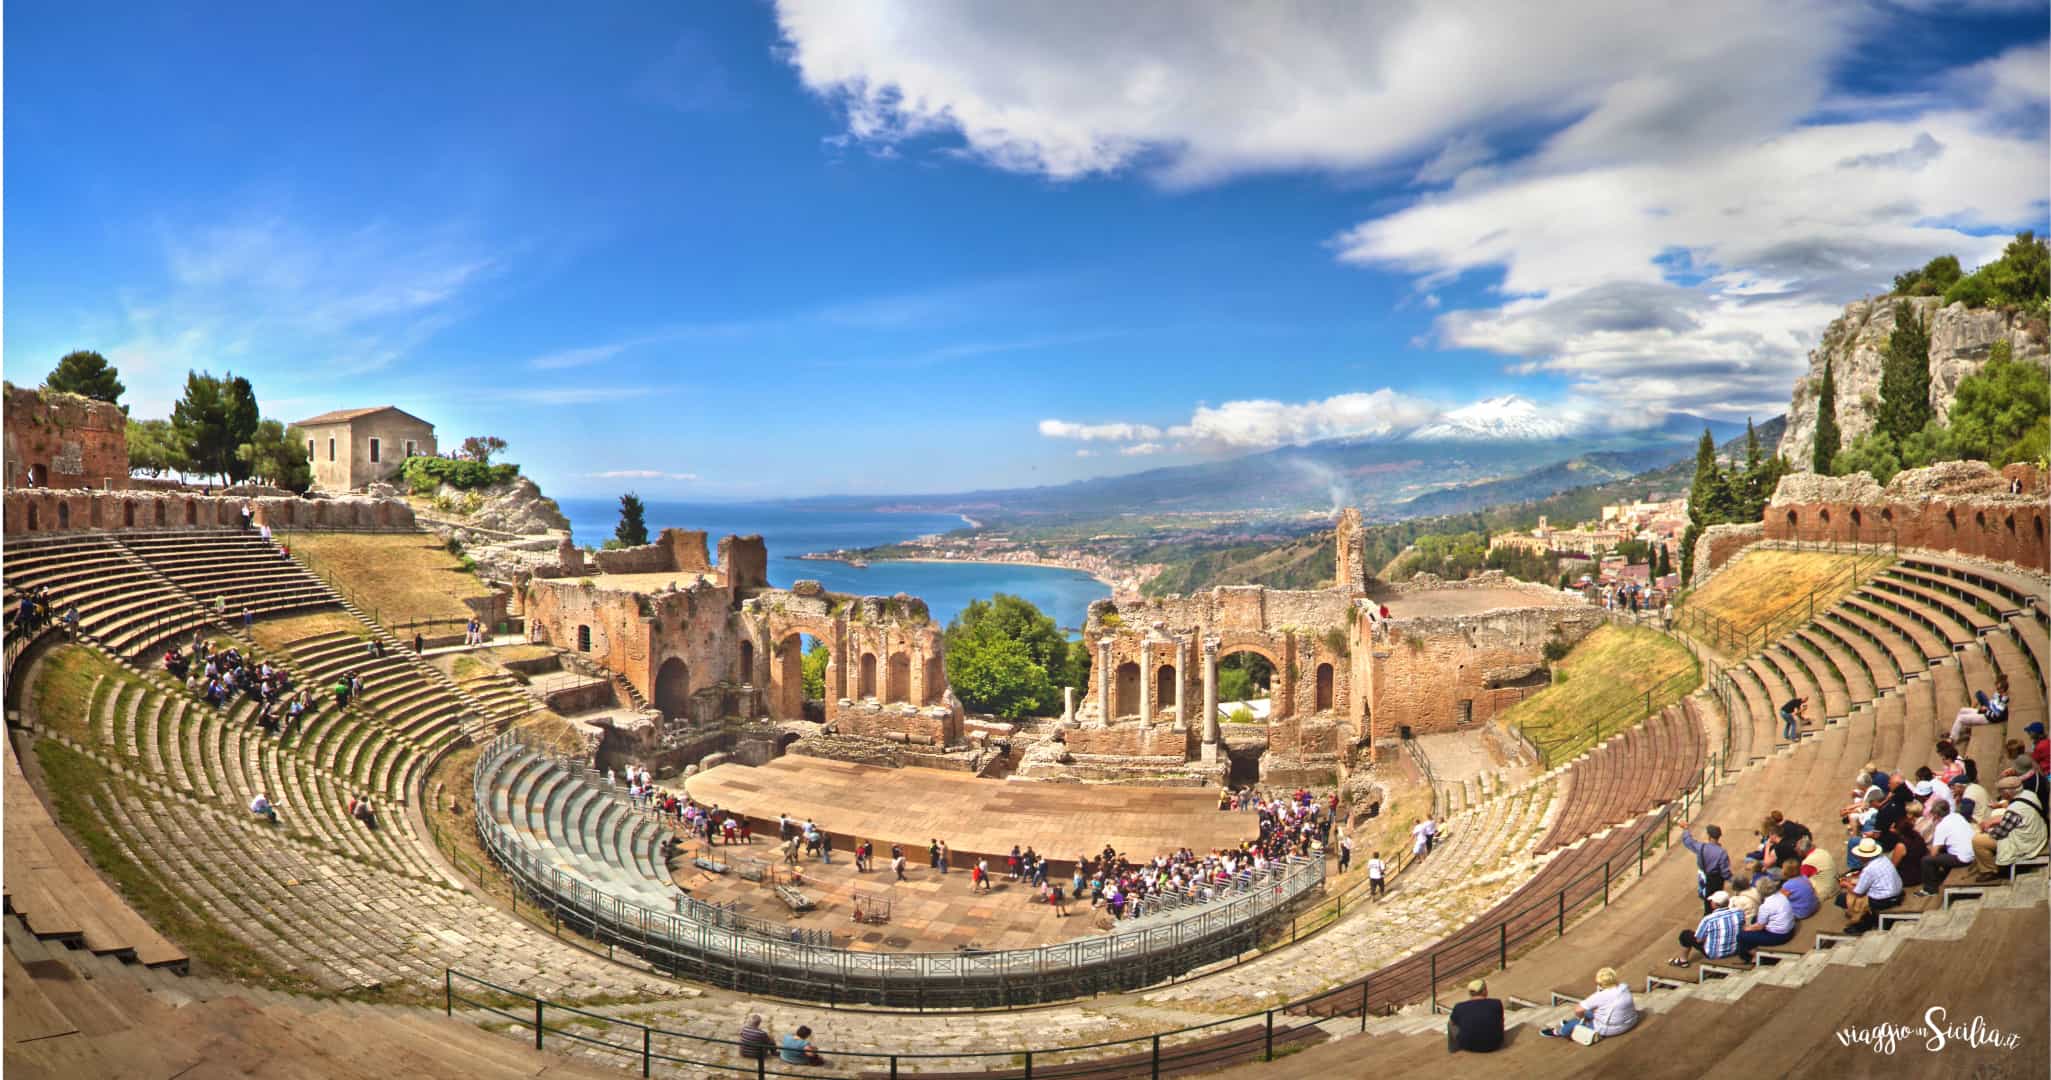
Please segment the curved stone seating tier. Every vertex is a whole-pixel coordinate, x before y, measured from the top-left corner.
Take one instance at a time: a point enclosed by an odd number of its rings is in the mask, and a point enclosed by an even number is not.
[[[2046,587],[2044,581],[2034,578],[2019,568],[2002,568],[1979,562],[1930,554],[1916,554],[1902,557],[1901,564],[1905,569],[1941,578],[1948,586],[1969,591],[1988,600],[1996,615],[2003,617],[2026,611],[2040,622],[2051,617],[2051,611],[2046,611]]]
[[[1100,991],[1137,989],[1243,951],[1256,943],[1262,930],[1323,884],[1324,860],[1291,859],[1260,874],[1247,871],[1222,896],[1130,921],[1111,933],[1035,948],[968,953],[877,953],[852,951],[803,939],[784,923],[750,919],[691,900],[670,886],[656,853],[664,830],[646,816],[586,780],[581,771],[540,753],[509,732],[487,744],[477,763],[473,793],[480,842],[526,892],[558,919],[596,938],[630,948],[664,970],[752,993],[880,1004],[922,1004],[939,1007],[1060,1000]]]
[[[17,917],[6,919],[6,1067],[11,1074],[38,1077],[195,1077],[217,1073],[340,1080],[392,1080],[399,1077],[600,1078],[620,1076],[617,1068],[547,1056],[460,1019],[445,1018],[440,1012],[287,994],[252,986],[125,966],[109,958],[41,943],[28,935]]]
[[[383,657],[369,656],[367,639],[343,631],[301,639],[283,647],[319,694],[332,701],[332,688],[345,673],[355,672],[364,680],[363,704],[389,719],[392,732],[431,753],[461,737],[465,703],[449,687],[431,678],[423,666],[388,643]]]
[[[94,685],[88,701],[95,746],[106,758],[122,760],[173,790],[235,809],[243,808],[261,790],[276,804],[287,831],[301,833],[333,851],[425,880],[440,880],[440,874],[427,862],[409,821],[391,793],[351,782],[303,759],[255,726],[256,703],[243,697],[224,710],[147,682],[103,679]],[[372,830],[347,815],[347,805],[353,796],[368,793],[380,807],[379,828]]]
[[[1707,752],[1701,725],[1685,706],[1676,704],[1605,743],[1572,765],[1566,773],[1567,787],[1562,810],[1536,850],[1542,855],[1636,816],[1679,795],[1697,782]]]
[[[23,594],[47,586],[54,618],[76,605],[82,630],[123,656],[141,657],[166,640],[183,637],[208,619],[171,584],[105,536],[88,535],[26,541],[8,540],[4,567],[9,588]]]

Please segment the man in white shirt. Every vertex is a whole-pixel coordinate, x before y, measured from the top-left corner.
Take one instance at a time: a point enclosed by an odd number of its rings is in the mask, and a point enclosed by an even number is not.
[[[1378,898],[1382,896],[1385,888],[1386,865],[1381,856],[1380,852],[1376,851],[1366,865],[1367,874],[1370,886],[1370,898]]]
[[[259,792],[251,802],[249,808],[252,815],[264,817],[272,823],[277,822],[277,816],[275,810],[266,793]]]
[[[1920,896],[1936,896],[1950,870],[1971,864],[1973,858],[1972,837],[1975,832],[1970,821],[1960,814],[1954,803],[1939,822],[1931,839],[1930,852],[1922,860]]]
[[[1601,1038],[1624,1034],[1634,1025],[1638,1017],[1630,990],[1621,981],[1613,968],[1603,967],[1596,974],[1597,991],[1576,1005],[1573,1018],[1565,1021],[1557,1028],[1541,1029],[1541,1035],[1552,1038],[1570,1037],[1577,1026],[1588,1026]]]
[[[1420,857],[1428,852],[1430,843],[1427,822],[1420,820],[1413,825],[1413,857]]]

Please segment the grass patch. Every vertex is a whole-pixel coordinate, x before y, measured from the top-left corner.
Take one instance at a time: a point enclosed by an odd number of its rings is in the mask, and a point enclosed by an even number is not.
[[[356,604],[391,627],[413,620],[465,620],[473,613],[464,600],[489,598],[492,594],[432,533],[382,534],[294,533],[287,539],[295,557],[302,557],[316,572],[333,580]]]
[[[138,800],[143,796],[88,757],[48,739],[36,741],[34,749],[56,817],[76,841],[81,851],[147,922],[185,949],[202,973],[214,973],[240,982],[250,982],[304,994],[318,989],[308,980],[283,970],[160,883],[127,855],[109,834],[93,803],[93,793],[105,788],[121,799]]]
[[[1650,706],[1652,713],[1677,700],[1700,684],[1699,666],[1680,641],[1652,629],[1611,624],[1600,627],[1576,645],[1554,669],[1562,678],[1508,710],[1500,720],[1507,727],[1520,728],[1550,764],[1565,761],[1599,741],[1647,718],[1646,691],[1654,691]]]
[[[90,742],[95,683],[104,678],[106,682],[100,688],[102,693],[113,693],[130,678],[127,672],[115,666],[98,653],[77,646],[65,645],[53,649],[43,660],[33,693],[36,712],[44,726],[81,742]]]
[[[1833,587],[1815,597],[1815,610],[1822,611],[1858,585],[1848,571],[1860,559],[1857,555],[1774,550],[1754,547],[1742,553],[1684,601],[1681,610],[1721,620],[1732,633],[1742,635],[1783,614],[1799,602],[1805,611],[1810,593],[1837,578]]]
[[[361,620],[345,611],[327,610],[275,618],[260,618],[254,623],[252,635],[259,648],[276,652],[287,652],[290,644],[312,637],[345,633],[361,638],[368,638],[370,631]]]

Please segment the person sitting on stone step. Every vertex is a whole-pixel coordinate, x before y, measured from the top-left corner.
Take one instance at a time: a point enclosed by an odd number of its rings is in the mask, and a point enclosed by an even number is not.
[[[1782,891],[1782,881],[1769,875],[1761,875],[1754,884],[1762,898],[1757,914],[1740,930],[1737,953],[1746,964],[1753,963],[1753,952],[1759,947],[1783,945],[1793,938],[1797,923],[1790,900]]]
[[[1621,982],[1614,968],[1602,967],[1596,974],[1597,991],[1574,1006],[1574,1016],[1562,1022],[1558,1027],[1541,1029],[1541,1035],[1550,1038],[1573,1038],[1576,1028],[1589,1028],[1594,1038],[1608,1038],[1628,1032],[1639,1019],[1629,987]]]
[[[274,806],[268,798],[267,793],[259,792],[251,802],[249,808],[251,815],[262,817],[274,825],[278,822],[278,816]]]
[[[1880,844],[1871,837],[1863,839],[1853,853],[1864,862],[1857,874],[1847,874],[1840,881],[1841,889],[1835,902],[1846,910],[1847,920],[1844,932],[1848,934],[1862,934],[1877,925],[1879,913],[1900,905],[1906,888],[1893,860],[1883,856]]]
[[[1974,880],[1983,883],[1998,881],[2004,876],[2002,870],[2018,863],[2045,855],[2047,850],[2047,831],[2044,806],[2036,790],[2024,788],[2001,807],[1998,814],[1990,813],[1978,833],[1972,836]]]
[[[812,1030],[807,1026],[801,1025],[791,1034],[784,1036],[779,1042],[779,1057],[782,1063],[815,1066],[825,1065],[825,1060],[811,1041]]]
[[[1683,948],[1682,954],[1668,961],[1670,966],[1685,969],[1690,966],[1693,952],[1699,951],[1705,959],[1722,959],[1736,952],[1737,938],[1745,920],[1744,913],[1730,906],[1731,893],[1719,889],[1708,897],[1709,912],[1702,917],[1694,929],[1680,931],[1679,942]]]
[[[1503,1003],[1488,996],[1484,980],[1476,979],[1468,984],[1468,999],[1451,1007],[1448,1023],[1448,1052],[1488,1053],[1498,1050],[1503,1044]]]

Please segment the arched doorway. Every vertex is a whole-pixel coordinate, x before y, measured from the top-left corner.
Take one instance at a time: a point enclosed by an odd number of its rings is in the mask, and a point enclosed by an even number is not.
[[[755,653],[753,643],[745,640],[741,642],[739,653],[739,669],[737,681],[743,685],[752,685],[754,681],[754,665]]]
[[[29,487],[47,487],[47,466],[39,463],[30,466],[27,474]]]
[[[1218,659],[1217,692],[1220,703],[1246,702],[1271,697],[1275,666],[1262,654],[1248,650],[1224,652]]]
[[[70,528],[70,511],[68,502],[60,501],[57,504],[57,527],[60,531]]]
[[[162,498],[155,500],[154,525],[161,527],[167,524],[167,504]]]
[[[888,702],[910,702],[910,660],[908,655],[900,652],[891,655],[888,661],[884,700]]]
[[[832,692],[826,684],[832,657],[828,647],[818,637],[790,630],[772,648],[772,660],[770,668],[772,714],[780,720],[824,719],[824,701]]]
[[[576,647],[579,652],[590,652],[592,647],[592,637],[590,625],[578,625],[576,633]]]
[[[185,517],[185,525],[192,526],[197,524],[197,507],[196,503],[189,499],[184,501]]]
[[[32,501],[27,504],[27,530],[36,531],[40,529],[40,518],[39,507],[36,502]]]
[[[924,663],[924,675],[921,704],[926,705],[938,704],[943,697],[945,680],[944,666],[940,657],[928,656]]]
[[[1111,714],[1113,718],[1138,714],[1140,706],[1139,700],[1142,675],[1139,665],[1135,662],[1128,661],[1116,668],[1114,706]]]
[[[860,660],[857,697],[861,699],[874,699],[877,695],[877,661],[874,653],[863,653]]]
[[[1176,686],[1176,672],[1173,664],[1163,664],[1156,668],[1152,706],[1157,716],[1162,710],[1175,708],[1176,700],[1175,692]]]
[[[1317,666],[1315,677],[1315,709],[1319,712],[1330,711],[1334,706],[1334,667],[1329,663],[1322,663]]]
[[[658,670],[655,685],[654,704],[666,719],[675,719],[685,714],[690,692],[688,666],[679,658],[673,657],[664,661]]]
[[[124,501],[123,508],[124,527],[131,528],[135,527],[136,523],[136,509],[134,503],[130,501]]]

